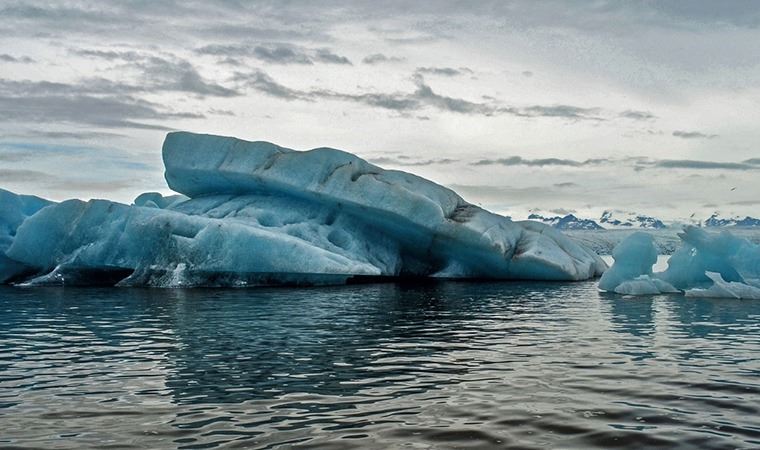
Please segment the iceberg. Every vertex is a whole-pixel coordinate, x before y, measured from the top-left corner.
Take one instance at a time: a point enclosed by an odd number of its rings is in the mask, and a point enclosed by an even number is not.
[[[632,280],[643,275],[652,275],[652,266],[656,263],[657,257],[657,252],[654,245],[653,239],[649,234],[641,232],[635,232],[629,236],[613,249],[612,255],[615,262],[612,267],[603,274],[599,282],[599,287],[603,290],[612,291],[619,285],[627,280]]]
[[[742,299],[760,299],[760,246],[726,231],[715,234],[693,226],[688,226],[678,235],[683,243],[668,260],[668,267],[664,272],[652,273],[652,267],[656,260],[657,253],[651,236],[641,232],[634,233],[621,242],[613,251],[614,264],[600,279],[599,286],[601,290],[631,295],[646,295],[663,293],[682,292],[688,297],[718,297]]]
[[[612,267],[603,274],[599,282],[599,289],[627,295],[648,295],[666,293],[679,292],[675,287],[653,275],[653,266],[657,260],[657,253],[652,236],[643,232],[634,232],[614,248],[612,256],[615,262]]]
[[[21,222],[4,256],[35,271],[25,282],[32,284],[115,284],[123,286],[241,286],[283,284],[339,284],[366,277],[430,277],[546,280],[585,280],[602,274],[607,266],[596,254],[547,225],[531,221],[515,222],[469,203],[449,189],[409,173],[383,169],[346,152],[328,148],[298,151],[263,142],[250,142],[228,137],[178,132],[168,134],[162,147],[167,186],[179,195],[164,196],[154,192],[139,195],[130,206],[105,200],[69,200],[40,210]]]

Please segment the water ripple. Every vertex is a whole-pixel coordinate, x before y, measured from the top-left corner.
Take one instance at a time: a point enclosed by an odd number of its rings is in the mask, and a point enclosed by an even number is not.
[[[309,289],[187,290],[0,288],[0,448],[300,448],[316,449],[392,448],[669,448],[760,448],[760,332],[760,302],[696,299],[662,296],[635,299],[602,293],[591,283],[484,283],[386,284]]]

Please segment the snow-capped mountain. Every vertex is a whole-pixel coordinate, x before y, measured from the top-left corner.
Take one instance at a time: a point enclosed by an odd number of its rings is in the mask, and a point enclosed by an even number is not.
[[[648,229],[655,230],[666,229],[672,226],[676,228],[689,224],[701,227],[717,228],[722,227],[742,227],[746,228],[755,227],[760,227],[760,218],[744,216],[721,217],[717,212],[704,220],[695,218],[690,222],[675,222],[667,224],[658,218],[642,214],[617,210],[605,210],[598,220],[581,218],[572,213],[564,216],[545,214],[538,210],[533,210],[528,219],[542,222],[562,230],[572,230],[635,229]]]
[[[721,218],[717,213],[715,213],[703,222],[703,226],[708,227],[760,227],[760,219],[752,217],[746,216],[743,218],[738,217],[726,218]]]
[[[534,220],[543,222],[552,226],[555,228],[566,230],[600,230],[605,229],[593,220],[589,219],[581,219],[572,214],[562,216],[546,217],[532,212],[528,217],[529,220]]]
[[[534,210],[527,219],[532,220],[540,221],[559,229],[568,230],[593,230],[616,229],[664,229],[668,226],[661,220],[654,217],[641,214],[621,211],[615,211],[605,210],[599,220],[578,217],[574,214],[568,214],[563,216],[557,215],[555,216],[542,214],[540,211]]]
[[[654,217],[635,213],[618,211],[608,211],[604,211],[598,222],[606,228],[638,228],[659,229],[668,228],[661,220]]]

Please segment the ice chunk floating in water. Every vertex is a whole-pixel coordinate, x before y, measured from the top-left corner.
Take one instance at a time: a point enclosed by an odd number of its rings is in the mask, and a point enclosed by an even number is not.
[[[712,280],[713,284],[711,287],[705,289],[695,288],[687,290],[684,294],[688,297],[720,297],[742,299],[760,299],[760,288],[751,286],[744,283],[736,282],[726,282],[722,277],[720,273],[712,272],[706,272],[705,275]]]
[[[36,271],[27,281],[33,284],[57,283],[180,286],[343,283],[355,276],[393,276],[553,280],[584,280],[601,274],[607,265],[594,253],[546,225],[532,221],[515,222],[468,203],[452,191],[423,178],[405,172],[386,170],[340,150],[322,148],[301,152],[264,142],[249,142],[232,138],[181,132],[168,134],[162,150],[169,188],[183,195],[164,197],[156,192],[139,195],[131,206],[100,200],[86,202],[71,200],[46,208],[20,224],[6,257]]]
[[[615,263],[600,279],[599,289],[633,295],[643,295],[683,291],[687,297],[721,297],[741,299],[760,299],[760,246],[725,231],[718,234],[709,233],[697,227],[689,226],[679,235],[683,245],[669,258],[667,271],[652,274],[652,266],[656,260],[656,252],[651,236],[641,232],[632,234],[617,246],[613,252]]]

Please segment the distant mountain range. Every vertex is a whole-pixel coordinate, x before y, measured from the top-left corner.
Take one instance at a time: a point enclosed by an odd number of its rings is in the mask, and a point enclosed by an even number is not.
[[[669,227],[663,221],[654,217],[635,213],[615,211],[604,211],[598,220],[580,218],[573,214],[568,214],[564,216],[547,216],[534,212],[529,215],[528,219],[542,222],[563,230],[591,230],[614,229],[664,229]],[[760,219],[747,216],[743,218],[738,217],[728,218],[722,218],[716,213],[705,220],[694,224],[706,227],[760,227]]]
[[[599,221],[606,228],[638,228],[661,229],[666,228],[666,226],[661,220],[654,217],[633,213],[625,213],[608,211],[604,211]],[[623,216],[619,218],[618,216]]]
[[[538,214],[530,214],[528,217],[529,220],[534,220],[546,223],[556,228],[566,230],[596,230],[605,229],[592,219],[581,219],[572,214],[564,216],[545,217]]]
[[[720,218],[717,213],[714,214],[704,221],[704,227],[728,227],[732,226],[741,227],[760,227],[760,219],[747,216],[744,218],[733,217],[735,218]]]

